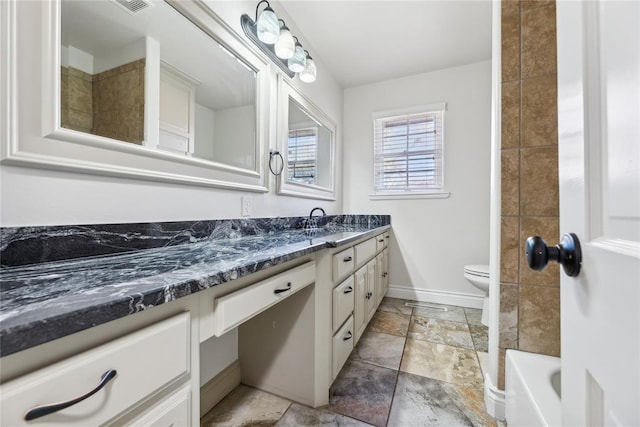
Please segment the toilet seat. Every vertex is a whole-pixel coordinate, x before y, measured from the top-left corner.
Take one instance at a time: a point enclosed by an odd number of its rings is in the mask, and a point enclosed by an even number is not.
[[[486,278],[489,278],[489,266],[487,265],[468,265],[464,267],[464,273],[474,276]]]

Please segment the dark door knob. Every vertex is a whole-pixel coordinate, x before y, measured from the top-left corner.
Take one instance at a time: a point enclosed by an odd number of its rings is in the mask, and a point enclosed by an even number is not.
[[[528,238],[525,244],[525,251],[527,262],[530,268],[539,271],[544,269],[549,261],[555,261],[561,264],[566,274],[571,277],[575,277],[579,275],[582,259],[580,243],[578,237],[573,233],[568,233],[563,235],[559,245],[552,247],[548,247],[546,242],[540,236],[532,236]]]

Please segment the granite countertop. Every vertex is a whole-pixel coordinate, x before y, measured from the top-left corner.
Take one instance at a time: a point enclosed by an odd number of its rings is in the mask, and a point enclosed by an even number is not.
[[[0,356],[4,356],[150,308],[271,267],[326,248],[342,246],[364,237],[375,235],[389,228],[389,223],[381,224],[377,222],[344,224],[329,223],[316,229],[273,229],[249,235],[234,235],[218,238],[195,239],[191,235],[188,243],[123,251],[102,255],[51,261],[23,265],[7,266],[4,261],[0,274]],[[14,230],[5,231],[5,235],[15,236]],[[8,247],[4,238],[3,249]]]

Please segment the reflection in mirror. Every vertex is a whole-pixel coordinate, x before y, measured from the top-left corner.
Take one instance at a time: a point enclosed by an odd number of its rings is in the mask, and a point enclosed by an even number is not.
[[[82,1],[63,0],[61,10],[61,74],[60,113],[62,127],[185,156],[193,157],[251,170],[256,170],[257,139],[256,134],[256,71],[163,1],[143,2],[120,2],[113,0]],[[146,6],[136,10],[130,10],[121,4]]]
[[[328,129],[308,115],[294,100],[289,98],[287,161],[287,178],[289,182],[301,183],[325,187],[331,187],[331,176],[330,172],[331,162],[331,133]]]

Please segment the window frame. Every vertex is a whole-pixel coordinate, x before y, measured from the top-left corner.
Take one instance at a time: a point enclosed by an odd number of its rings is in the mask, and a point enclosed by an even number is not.
[[[296,149],[299,148],[298,143],[301,138],[312,138],[313,143],[307,145],[313,145],[314,151],[314,155],[310,166],[305,167],[313,167],[313,174],[311,177],[312,181],[304,183],[311,185],[317,185],[318,141],[318,135],[319,131],[318,126],[304,126],[304,127],[293,129],[289,129],[289,133],[287,143],[287,148],[286,165],[288,180],[289,178],[290,169],[293,168],[294,178],[296,169],[300,167],[295,164],[301,162],[306,162],[303,160],[299,160],[297,152],[294,161],[292,161],[289,152],[291,148],[290,143],[292,137],[291,134],[295,132],[296,145]],[[299,135],[299,133],[305,133],[306,131],[310,135]]]
[[[436,103],[403,109],[375,112],[372,115],[373,135],[372,139],[373,143],[373,190],[369,197],[372,200],[395,199],[434,198],[448,198],[451,194],[446,190],[445,183],[445,119],[447,108],[446,102]],[[441,184],[439,188],[413,188],[407,187],[398,189],[382,188],[378,188],[378,171],[382,167],[379,163],[381,157],[378,153],[378,149],[382,143],[379,138],[382,134],[382,126],[385,121],[390,122],[394,120],[402,119],[407,120],[412,116],[429,114],[438,113],[441,115],[439,132],[440,136],[440,173],[439,180]],[[409,157],[408,152],[406,157]]]

